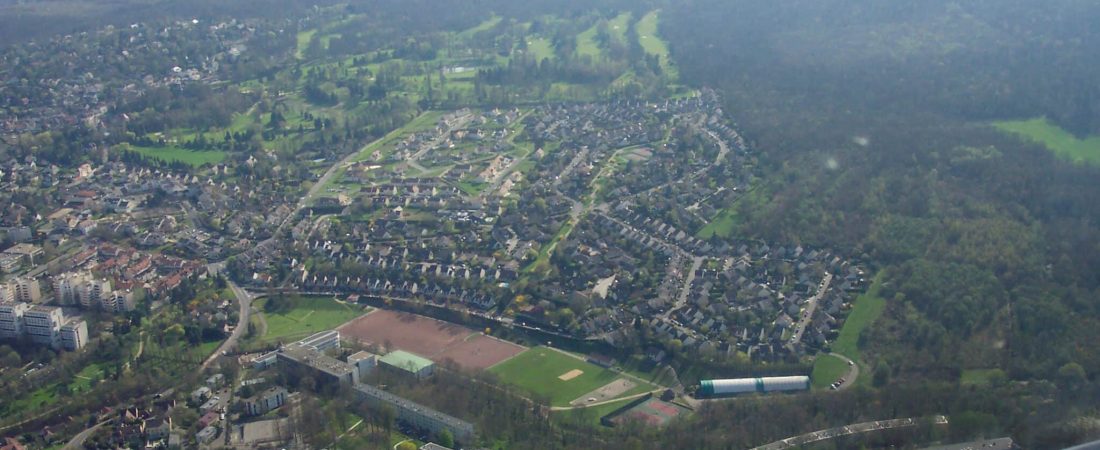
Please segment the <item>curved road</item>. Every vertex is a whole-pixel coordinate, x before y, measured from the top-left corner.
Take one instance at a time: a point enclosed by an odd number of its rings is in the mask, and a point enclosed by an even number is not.
[[[854,386],[857,379],[860,374],[860,365],[856,362],[848,357],[838,353],[830,353],[827,355],[832,355],[844,361],[849,365],[849,370],[843,377],[845,381],[838,387],[838,390],[843,390]]]
[[[63,448],[63,450],[73,450],[82,449],[85,441],[95,433],[100,427],[109,422],[110,421],[103,421],[81,432],[68,441]]]
[[[254,248],[264,247],[271,244],[278,237],[285,226],[292,221],[327,184],[340,168],[348,165],[351,161],[376,142],[386,138],[384,137],[366,145],[359,150],[351,153],[330,167],[299,200],[293,212],[288,214],[268,239],[260,242]],[[250,320],[251,303],[256,297],[240,287],[230,280],[227,280],[229,286],[238,300],[239,306],[239,321],[229,338],[219,346],[215,353],[209,356],[199,368],[200,372],[206,369],[225,352],[236,347],[238,342],[246,330]],[[208,272],[219,273],[224,269],[225,261],[208,264]]]
[[[231,281],[227,281],[229,286],[237,298],[239,305],[239,320],[237,325],[231,334],[217,349],[213,354],[208,357],[198,369],[199,372],[205,370],[224,353],[234,348],[247,329],[250,320],[251,304],[254,296]]]

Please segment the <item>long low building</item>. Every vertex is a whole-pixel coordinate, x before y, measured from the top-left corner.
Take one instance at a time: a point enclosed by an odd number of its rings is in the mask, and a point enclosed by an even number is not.
[[[364,352],[356,353],[346,362],[325,355],[318,347],[330,347],[333,335],[338,341],[338,333],[319,333],[303,341],[287,345],[273,353],[278,364],[291,377],[309,375],[321,383],[349,386],[357,392],[358,399],[373,408],[389,408],[397,412],[397,419],[419,429],[436,434],[446,430],[459,442],[471,443],[475,435],[474,426],[470,423],[366,384],[360,383],[360,373],[367,374],[379,363],[385,363],[375,355]],[[431,361],[405,353],[391,354],[388,360],[395,368],[412,373],[418,377],[430,375]],[[271,358],[267,355],[263,355],[264,360]]]
[[[732,395],[748,393],[761,393],[810,390],[810,379],[806,376],[789,376],[785,377],[775,377],[753,378],[709,380],[701,380],[698,395],[706,397]]]
[[[371,386],[363,384],[355,384],[354,388],[362,401],[366,402],[368,407],[381,408],[391,408],[395,410],[398,419],[416,428],[429,431],[434,434],[447,430],[457,442],[472,443],[475,435],[474,426],[470,423]]]

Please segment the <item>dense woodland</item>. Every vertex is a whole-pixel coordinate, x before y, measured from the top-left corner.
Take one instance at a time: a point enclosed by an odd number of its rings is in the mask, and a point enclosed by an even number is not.
[[[1099,132],[1095,80],[1100,67],[1093,56],[1100,48],[1094,24],[1100,9],[1080,2],[876,2],[800,1],[770,4],[702,0],[669,11],[664,27],[684,76],[691,82],[721,87],[733,115],[761,153],[761,161],[771,173],[763,183],[766,195],[748,197],[738,205],[739,234],[827,246],[869,256],[885,273],[883,291],[890,302],[883,320],[860,339],[879,361],[892,369],[894,386],[933,380],[956,382],[962,370],[1000,367],[1016,382],[1095,380],[1100,373],[1100,356],[1094,350],[1100,323],[1099,220],[1097,170],[1061,161],[1039,145],[1003,135],[987,125],[988,120],[1045,115],[1078,135]],[[995,414],[1002,431],[1032,436],[1039,424],[1052,427],[1076,415],[1096,415],[1095,397],[1059,396],[1059,410]],[[1041,393],[1027,391],[1004,397],[1005,407]]]

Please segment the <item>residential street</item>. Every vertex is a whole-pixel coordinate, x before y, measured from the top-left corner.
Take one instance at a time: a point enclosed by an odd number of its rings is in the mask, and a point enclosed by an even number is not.
[[[792,350],[796,343],[801,342],[802,335],[807,327],[812,321],[818,302],[828,289],[833,277],[832,273],[827,273],[821,283],[815,295],[808,300],[803,315],[797,323],[794,333],[786,346]]]

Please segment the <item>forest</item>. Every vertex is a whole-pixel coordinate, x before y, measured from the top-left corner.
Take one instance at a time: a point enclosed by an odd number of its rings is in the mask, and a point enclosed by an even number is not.
[[[1002,367],[1013,382],[1065,382],[1064,375],[1095,383],[1100,367],[1094,344],[1098,329],[1100,210],[1096,206],[1100,193],[1096,169],[1058,159],[1039,144],[995,130],[989,121],[1043,116],[1080,137],[1100,132],[1095,80],[1100,66],[1090,55],[1100,51],[1100,37],[1093,26],[1100,9],[1073,1],[884,2],[796,1],[777,4],[697,0],[669,12],[662,31],[669,37],[683,78],[690,83],[720,87],[729,110],[757,149],[768,172],[761,192],[736,204],[736,234],[834,247],[868,257],[885,273],[883,293],[889,301],[885,318],[860,337],[874,359],[892,370],[892,385],[956,381],[967,371]],[[999,431],[1032,436],[1039,423],[1052,427],[1077,415],[1096,415],[1094,401],[1062,396],[1065,408],[1040,418],[1017,413],[998,415]],[[1005,396],[1005,405],[1015,404],[1032,393]]]

